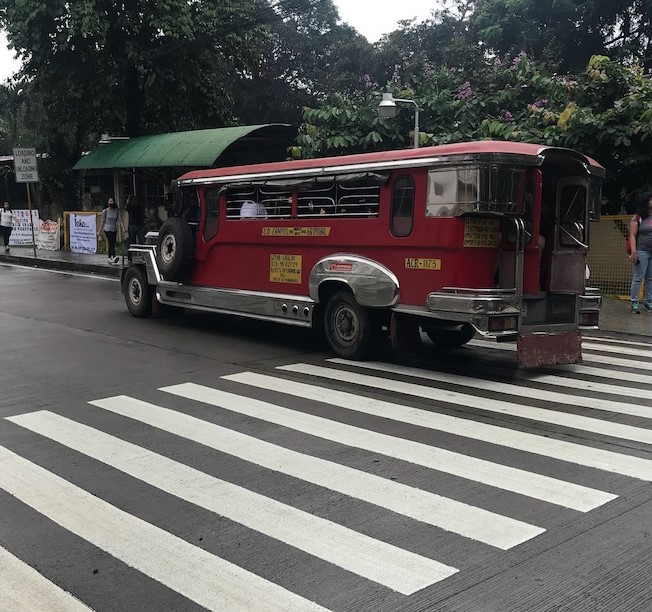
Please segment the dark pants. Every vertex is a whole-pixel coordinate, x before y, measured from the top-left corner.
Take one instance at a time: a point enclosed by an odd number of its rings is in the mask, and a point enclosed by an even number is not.
[[[129,244],[145,244],[145,226],[128,225]]]
[[[12,227],[0,226],[0,231],[3,237],[5,247],[9,247],[9,243],[10,235],[12,231]]]
[[[106,231],[105,229],[105,234],[107,239],[108,245],[108,257],[115,257],[115,245],[116,241],[117,231]]]

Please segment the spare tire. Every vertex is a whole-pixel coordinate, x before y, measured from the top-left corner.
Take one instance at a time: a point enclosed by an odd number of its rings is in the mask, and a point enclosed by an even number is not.
[[[194,248],[194,241],[192,231],[186,220],[174,217],[165,221],[158,233],[156,259],[159,270],[165,280],[180,281],[188,273],[193,262]]]

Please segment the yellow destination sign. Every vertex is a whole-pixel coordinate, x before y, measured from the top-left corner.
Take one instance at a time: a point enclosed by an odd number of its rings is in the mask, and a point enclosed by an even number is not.
[[[483,219],[471,218],[465,220],[464,243],[464,247],[479,248],[484,247],[488,247],[492,248],[498,246],[499,234],[499,221],[494,219]]]
[[[301,284],[302,268],[302,256],[289,254],[270,254],[270,274],[269,276],[270,282],[280,283]]]
[[[405,269],[424,270],[432,270],[436,271],[441,270],[441,259],[409,258],[405,258]]]
[[[330,235],[331,227],[262,227],[262,236],[324,236],[326,237]]]

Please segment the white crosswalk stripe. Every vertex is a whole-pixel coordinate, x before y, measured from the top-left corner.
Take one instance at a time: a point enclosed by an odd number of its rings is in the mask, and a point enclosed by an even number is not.
[[[292,610],[315,611],[323,608],[225,560],[193,545],[96,497],[58,476],[0,446],[0,487],[21,501],[61,526],[209,610],[243,612],[254,610],[285,611]]]
[[[273,404],[194,384],[189,383],[162,388],[166,392],[206,403],[345,445],[396,458],[408,462],[558,505],[583,511],[590,510],[613,499],[613,495],[534,473],[400,438],[352,426],[292,410]],[[224,377],[226,379],[242,382],[248,379],[237,375]]]
[[[308,364],[301,364],[300,369],[302,373],[312,373],[316,375],[356,384],[372,388],[385,390],[441,402],[449,402],[461,406],[533,420],[633,441],[652,444],[652,430],[606,421],[565,412],[518,404],[512,401],[495,400],[487,397],[480,398],[471,394],[430,387],[372,376],[338,370],[334,370]],[[225,379],[238,381],[243,375],[234,375]],[[284,366],[280,369],[290,370],[299,366]]]
[[[505,550],[524,542],[541,533],[542,529],[434,494],[315,457],[292,451],[184,414],[125,396],[94,401],[92,404],[117,414],[131,418],[256,464],[379,506],[428,524]],[[615,496],[605,496],[601,501],[608,501]]]
[[[4,548],[0,547],[0,606],[8,612],[33,612],[40,610],[51,612],[88,612],[90,609],[77,599],[44,577],[36,570],[27,565]]]
[[[652,461],[532,434],[437,413],[335,390],[257,374],[244,373],[228,379],[238,382],[323,402],[343,408],[445,432],[523,451],[645,480],[652,480]],[[314,374],[313,366],[306,368],[306,363],[282,368],[291,371]],[[347,373],[337,374],[326,368],[316,371],[324,375],[324,369],[335,378],[344,379]],[[588,506],[587,511],[594,507]]]
[[[471,376],[466,376],[443,373],[417,368],[411,368],[374,362],[352,362],[341,359],[328,359],[329,362],[369,369],[387,373],[419,378],[423,380],[454,384],[460,386],[518,396],[538,400],[542,400],[550,403],[589,408],[596,410],[611,412],[652,419],[652,407],[633,405],[628,403],[566,394],[552,391],[525,387],[514,384],[491,381]],[[279,369],[290,370],[296,366],[287,366]],[[610,392],[614,392],[612,387]]]
[[[14,423],[47,437],[105,463],[171,494],[228,518],[401,593],[408,595],[455,574],[458,570],[374,539],[251,491],[211,476],[145,449],[47,411],[42,411],[9,418]],[[530,538],[543,531],[530,529]]]
[[[289,363],[268,374],[244,371],[223,376],[209,387],[189,382],[160,388],[155,404],[124,395],[91,401],[83,422],[45,409],[4,418],[18,429],[65,450],[56,460],[68,462],[64,471],[39,465],[0,445],[0,489],[99,551],[206,609],[237,611],[325,610],[330,601],[298,584],[315,578],[298,574],[282,586],[267,574],[258,576],[258,565],[241,567],[226,553],[215,554],[120,508],[58,475],[96,461],[93,474],[116,469],[121,483],[133,482],[156,488],[159,494],[230,520],[229,529],[261,538],[270,548],[314,558],[317,565],[383,594],[410,598],[465,570],[464,547],[487,548],[493,556],[549,535],[557,527],[578,520],[626,493],[636,480],[652,482],[652,460],[645,458],[643,447],[652,449],[652,408],[646,401],[644,359],[649,354],[644,344],[608,338],[585,340],[589,363],[509,376],[509,382],[487,380],[486,375],[506,367],[491,363],[484,378],[480,367],[469,375],[386,363],[328,359],[328,365]],[[91,608],[0,546],[0,608],[15,611],[82,612]],[[447,488],[452,480],[438,482],[437,473],[455,476],[475,495],[474,485],[522,496],[521,516],[515,519],[503,493],[501,514],[454,498],[427,491]],[[320,491],[336,511],[343,495],[351,515],[321,514],[277,493],[277,482],[300,483],[302,497]],[[473,454],[438,447],[434,435],[425,443],[409,439],[405,425],[423,432],[439,432],[475,442]],[[381,455],[422,468],[408,483],[391,480],[386,470],[365,467]],[[271,478],[264,495],[237,472],[234,481],[211,475],[233,460],[244,461],[264,482]],[[209,452],[215,467],[205,472],[185,464],[173,450],[198,444]],[[407,517],[421,539],[434,540],[431,551],[387,534],[401,528]],[[103,431],[106,426],[137,422],[146,428],[135,428],[128,441]],[[361,513],[370,503],[383,527],[367,530]],[[480,364],[492,350],[505,351],[503,346],[474,341]],[[277,444],[259,438],[262,432],[299,432]],[[542,423],[573,430],[572,438],[562,431],[548,435],[534,429]],[[492,424],[475,420],[477,413],[499,414]],[[609,472],[609,486],[589,487]],[[185,409],[211,414],[210,420],[187,414]],[[150,450],[150,435],[157,432],[156,450]],[[236,419],[238,431],[219,423]],[[625,365],[633,371],[621,372],[611,367]],[[540,456],[552,460],[539,469]],[[523,516],[537,516],[537,521],[522,521]],[[262,550],[272,564],[275,554]],[[391,401],[378,396],[390,391]]]
[[[636,388],[569,377],[561,374],[544,374],[539,371],[532,373],[523,373],[518,380],[522,383],[536,383],[604,394],[641,399],[652,401],[650,394],[645,384],[652,383],[652,376],[647,380],[636,374],[614,370],[607,370],[574,364],[563,368],[569,373],[582,374],[624,382],[628,381],[642,384]],[[399,367],[402,375],[436,379],[431,375],[443,377],[444,382],[454,383],[456,379],[462,383],[466,380],[468,385],[475,378],[461,375],[457,376],[429,369],[397,366],[390,364],[382,364],[386,371],[397,372]],[[339,363],[345,365],[353,365],[376,369],[376,362],[354,362],[343,359],[334,358],[326,360],[331,363]],[[515,387],[516,395],[523,397],[528,393],[527,388],[522,384],[508,383]],[[645,418],[652,418],[652,406],[642,409],[637,406],[632,409],[639,412]],[[584,396],[574,395],[565,395],[566,403],[573,405],[579,405],[575,400],[581,401]],[[501,372],[513,376],[513,371],[508,372],[506,368],[500,368]],[[484,378],[476,380],[488,382]]]

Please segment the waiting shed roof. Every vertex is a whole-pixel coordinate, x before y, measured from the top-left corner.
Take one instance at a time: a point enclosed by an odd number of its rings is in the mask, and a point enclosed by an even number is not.
[[[219,128],[142,136],[124,140],[117,140],[99,146],[80,159],[74,167],[75,170],[126,168],[157,168],[166,167],[185,168],[212,167],[226,150],[231,147],[247,149],[258,157],[264,155],[265,143],[277,151],[280,146],[289,146],[291,139],[291,127],[284,124],[266,124],[261,125]],[[258,161],[278,161],[278,155],[273,155],[267,159],[258,159]]]

